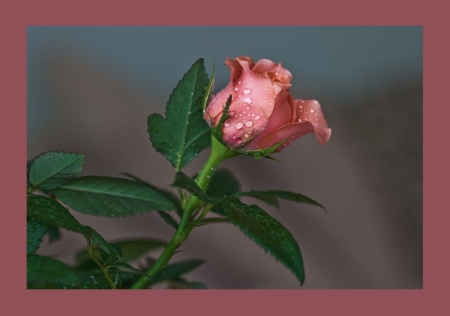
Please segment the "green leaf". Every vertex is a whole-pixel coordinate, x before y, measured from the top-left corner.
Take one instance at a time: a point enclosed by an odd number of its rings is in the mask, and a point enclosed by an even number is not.
[[[95,270],[83,271],[77,272],[77,274],[81,281],[83,289],[110,289],[110,285],[106,279],[104,273],[99,269]],[[117,282],[116,284],[117,288],[121,288],[122,284],[136,277],[136,273],[121,271],[116,271],[116,273],[110,273],[111,277],[115,282],[116,280],[115,276],[117,275]]]
[[[116,261],[121,259],[122,255],[121,249],[115,244],[111,243],[108,243],[109,247],[107,247],[107,251],[104,250],[106,247],[99,247],[98,249],[103,262],[108,263],[116,262]]]
[[[124,262],[116,262],[108,264],[108,268],[117,268],[125,272],[129,272],[142,275],[146,277],[148,277],[145,273]]]
[[[153,284],[160,282],[173,280],[177,280],[180,276],[187,273],[196,268],[205,262],[204,260],[188,260],[184,261],[181,261],[167,266],[159,271],[152,279]]]
[[[299,246],[290,232],[279,222],[256,205],[248,205],[244,204],[234,197],[222,200],[224,209],[228,217],[234,225],[240,228],[241,231],[289,269],[297,277],[301,284],[303,284],[305,277],[303,262]]]
[[[181,205],[179,200],[176,195],[171,192],[171,191],[159,188],[146,181],[143,180],[129,173],[121,173],[124,175],[134,180],[135,181],[140,182],[149,186],[172,202],[176,209],[177,213],[181,215],[182,211]]]
[[[200,221],[197,225],[197,226],[201,226],[209,224],[222,223],[230,223],[230,220],[226,218],[219,218],[215,217],[217,218],[205,218]]]
[[[206,285],[200,282],[190,282],[185,280],[185,279],[180,278],[175,280],[170,281],[172,290],[173,289],[205,289],[207,288]]]
[[[54,242],[61,239],[61,233],[59,228],[55,226],[48,226],[47,231],[47,233],[49,237],[49,243],[53,243]]]
[[[168,224],[176,230],[178,228],[178,224],[174,218],[168,213],[166,212],[162,212],[158,211],[158,213],[167,224]]]
[[[212,197],[217,197],[230,196],[240,192],[240,185],[238,181],[230,171],[226,169],[220,168],[215,171],[215,172],[211,178],[209,185],[206,191],[206,194]]]
[[[235,194],[239,192],[241,188],[239,182],[229,170],[220,168],[215,171],[212,177],[208,187],[206,191],[206,194],[212,197],[219,198],[225,196],[230,196]],[[214,205],[210,211],[225,216],[225,212],[223,210],[220,205]]]
[[[55,188],[71,180],[80,176],[83,167],[85,154],[77,154],[49,151],[35,158],[32,163],[30,168],[29,179],[33,187],[47,190]]]
[[[212,72],[211,77],[205,91],[203,99],[202,110],[203,114],[205,112],[206,108],[209,103],[210,102],[214,86],[215,69],[215,65],[213,63],[212,68]]]
[[[147,185],[126,179],[106,177],[89,176],[76,179],[54,190],[54,193],[60,201],[69,206],[73,209],[82,213],[98,216],[111,217],[120,217],[143,213],[152,210],[158,210],[162,211],[175,209],[174,205],[162,195]]]
[[[52,226],[61,227],[71,231],[83,234],[89,233],[89,229],[78,222],[70,213],[66,208],[56,201],[52,199],[40,195],[36,195],[29,193],[27,197],[27,215],[38,220],[47,225]]]
[[[85,226],[90,229],[89,235],[91,238],[92,242],[92,246],[96,246],[100,249],[100,254],[104,262],[113,262],[121,259],[122,255],[121,248],[113,244],[108,243],[104,238],[93,229],[91,227]],[[103,256],[101,250],[104,251]]]
[[[182,188],[187,189],[187,190],[195,195],[202,200],[206,202],[214,204],[217,203],[216,199],[210,197],[206,194],[201,189],[194,180],[189,177],[185,174],[180,171],[176,173],[175,177],[175,181],[173,185]]]
[[[121,260],[124,262],[130,262],[140,258],[147,253],[153,250],[165,247],[167,244],[166,242],[156,239],[134,239],[130,240],[115,241],[114,244],[121,248],[122,256]],[[91,261],[90,256],[87,250],[83,250],[76,254],[76,264],[79,268],[86,263],[84,262]],[[98,255],[97,250],[94,250],[94,254]]]
[[[259,191],[253,191],[248,192],[241,192],[236,194],[236,196],[247,196],[256,198],[261,200],[265,202],[270,205],[279,206],[277,198],[279,198],[290,201],[301,203],[305,203],[316,206],[320,207],[326,211],[325,207],[320,204],[312,199],[308,197],[301,194],[292,192],[279,190]]]
[[[223,108],[222,114],[220,119],[216,126],[211,128],[211,134],[223,145],[230,150],[234,150],[230,148],[229,148],[227,143],[223,142],[223,137],[222,126],[225,121],[231,117],[229,111],[230,106],[232,101],[232,95],[230,94]],[[210,126],[214,126],[212,118],[210,118]]]
[[[66,265],[60,261],[53,258],[42,256],[35,254],[27,254],[27,283],[38,283],[40,282],[50,284],[58,288],[76,288],[79,284],[79,279],[75,273]]]
[[[203,118],[202,111],[202,106],[206,88],[208,85],[208,78],[206,74],[203,59],[199,59],[193,65],[178,84],[172,93],[167,104],[165,120],[160,114],[151,114],[148,118],[148,130],[153,147],[167,158],[178,172],[180,170],[197,156],[199,152],[210,146],[210,141],[209,126]]]
[[[56,289],[58,288],[54,285],[46,282],[30,282],[28,283],[27,284],[27,289]]]
[[[78,266],[74,267],[74,271],[79,272],[86,271],[90,271],[94,270],[99,269],[99,267],[97,263],[94,260],[90,259],[88,259],[79,264]],[[94,248],[97,252],[96,256],[98,259],[98,248]],[[87,256],[90,258],[89,253],[86,251]]]
[[[29,254],[33,253],[38,249],[43,237],[45,234],[47,230],[47,225],[33,218],[28,218],[27,221],[27,253]]]

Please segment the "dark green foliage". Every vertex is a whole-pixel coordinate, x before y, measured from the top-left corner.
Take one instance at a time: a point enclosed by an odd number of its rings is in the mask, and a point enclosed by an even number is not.
[[[115,268],[125,272],[130,272],[135,274],[139,274],[144,276],[148,276],[146,274],[130,265],[128,263],[122,262],[115,262],[108,264],[108,269]]]
[[[49,237],[49,243],[52,243],[60,239],[61,239],[61,233],[59,228],[54,226],[48,226],[47,231],[47,233]]]
[[[206,194],[212,197],[219,198],[225,196],[230,196],[240,192],[241,189],[238,181],[230,171],[226,169],[219,168],[215,172],[212,177],[208,187],[206,191]],[[218,214],[225,215],[223,210],[220,205],[214,205],[210,211]]]
[[[181,214],[182,211],[179,199],[178,200],[177,196],[170,191],[168,190],[159,188],[155,186],[150,183],[143,180],[131,174],[127,173],[121,173],[128,177],[134,180],[135,181],[140,182],[149,186],[172,202],[172,203],[175,207],[178,214]]]
[[[236,194],[236,196],[247,196],[256,198],[261,200],[265,202],[270,205],[273,205],[279,208],[279,204],[277,198],[285,199],[286,200],[301,203],[305,203],[316,206],[320,207],[325,210],[325,207],[308,197],[301,194],[292,192],[279,190],[259,191],[253,191],[248,192],[241,192]]]
[[[27,254],[27,283],[34,283],[30,286],[33,288],[49,288],[52,286],[56,288],[75,288],[79,287],[80,281],[75,272],[69,267],[60,261],[53,258],[32,254]],[[42,285],[42,287],[38,286]]]
[[[241,231],[289,269],[297,277],[302,285],[305,277],[304,271],[303,262],[299,246],[290,232],[279,222],[256,205],[248,205],[244,204],[234,197],[223,199],[223,207],[227,216],[233,224],[240,228]]]
[[[120,248],[122,255],[121,262],[130,262],[140,258],[147,253],[153,250],[165,247],[167,244],[166,242],[156,239],[137,239],[133,240],[127,240],[117,241],[113,243]],[[84,269],[93,265],[85,263],[91,261],[89,253],[86,249],[77,253],[76,258],[76,263],[78,268]],[[94,254],[98,257],[99,253],[98,249],[94,249]],[[81,266],[86,265],[86,267]]]
[[[212,92],[214,87],[215,67],[215,65],[213,64],[211,77],[207,86],[204,94],[202,108],[202,112],[204,113],[206,108],[210,101],[212,96]]]
[[[86,289],[110,289],[110,286],[103,273],[101,270],[97,269],[98,270],[81,271],[77,273],[77,275],[81,281],[82,285],[81,288]],[[122,284],[136,277],[136,273],[132,272],[119,271],[111,267],[110,272],[111,277],[116,284],[117,288],[121,288]]]
[[[226,169],[220,168],[215,171],[215,172],[211,178],[209,185],[206,191],[206,194],[212,197],[217,197],[230,196],[240,192],[240,185],[238,181],[230,171]]]
[[[187,189],[187,190],[195,195],[202,200],[209,203],[213,203],[213,204],[217,202],[214,198],[212,198],[205,194],[193,179],[192,179],[182,172],[177,172],[175,176],[175,181],[173,185],[182,188]]]
[[[181,277],[181,275],[185,274],[191,271],[199,266],[204,263],[204,260],[187,260],[185,261],[181,261],[167,266],[159,271],[151,280],[153,284],[166,281],[177,280]]]
[[[130,262],[137,259],[141,257],[150,251],[164,247],[168,244],[166,242],[156,239],[137,239],[133,240],[117,241],[116,243],[121,249],[123,254],[122,261],[126,262]]]
[[[197,225],[197,226],[201,226],[210,224],[219,223],[230,223],[230,220],[226,218],[221,218],[216,217],[212,218],[205,218],[200,221]]]
[[[47,225],[33,218],[28,218],[27,221],[27,253],[29,254],[33,253],[38,249],[43,237],[45,234],[47,230]]]
[[[54,190],[54,193],[59,200],[73,209],[82,213],[107,217],[120,217],[143,213],[152,210],[158,210],[162,211],[175,209],[174,205],[162,195],[147,185],[135,181],[119,178],[89,176],[76,179]]]
[[[180,170],[197,156],[199,152],[210,146],[210,138],[209,127],[203,118],[202,109],[203,101],[208,83],[208,78],[206,74],[203,59],[199,59],[193,65],[178,84],[172,93],[167,104],[166,111],[166,119],[158,114],[151,114],[148,118],[148,130],[153,147],[170,161],[176,171]]]
[[[189,282],[182,278],[178,278],[178,279],[170,281],[171,289],[205,289],[207,288],[206,285],[200,282]]]
[[[59,227],[75,232],[83,234],[89,233],[89,229],[78,222],[70,213],[66,208],[56,201],[50,198],[40,195],[36,195],[29,193],[27,197],[27,215],[38,220],[47,225],[52,226]]]
[[[119,246],[113,244],[109,244],[104,238],[93,229],[89,227],[85,226],[90,229],[89,235],[91,239],[92,245],[93,246],[95,246],[99,248],[100,254],[104,262],[112,262],[120,260],[122,256],[122,254],[121,250]]]
[[[84,162],[84,154],[77,154],[49,151],[35,158],[31,164],[29,175],[29,180],[32,186],[35,187],[46,190],[53,189],[71,180],[80,176]]]
[[[172,227],[176,230],[178,228],[178,224],[174,218],[168,213],[166,212],[162,212],[158,211],[158,213],[166,223]]]

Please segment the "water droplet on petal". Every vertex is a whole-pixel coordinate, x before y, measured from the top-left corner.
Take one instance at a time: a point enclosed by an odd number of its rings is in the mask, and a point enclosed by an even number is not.
[[[254,117],[255,115],[256,114],[252,113],[251,116]]]
[[[249,134],[247,133],[243,135],[245,136],[243,137],[248,138],[249,136]]]
[[[242,143],[242,139],[241,138],[237,138],[236,141],[237,144],[241,144]]]
[[[241,84],[241,81],[238,81],[238,84]]]
[[[239,87],[235,87],[235,91],[239,91]]]
[[[243,123],[241,122],[237,122],[235,125],[236,129],[242,129],[243,127]]]
[[[229,123],[224,123],[225,128],[226,127],[230,127],[232,125]]]
[[[254,123],[252,122],[254,121],[250,120],[248,121],[244,124],[248,127],[252,127]]]
[[[251,93],[251,90],[248,88],[247,88],[243,90],[243,92],[246,96],[247,95]]]
[[[258,116],[257,114],[254,118],[255,120],[259,120],[260,118],[259,114]]]
[[[252,102],[251,98],[247,97],[248,98],[243,99],[244,102],[250,104]]]
[[[314,109],[309,110],[312,112],[310,113],[314,113]]]

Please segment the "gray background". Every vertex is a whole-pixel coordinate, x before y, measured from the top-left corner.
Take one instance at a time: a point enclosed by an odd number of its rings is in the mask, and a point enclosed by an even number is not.
[[[306,269],[306,284],[301,288],[422,288],[422,27],[28,27],[28,110],[27,114],[28,160],[48,150],[87,153],[83,175],[119,176],[122,171],[129,172],[160,186],[168,186],[173,180],[173,168],[152,146],[148,138],[146,120],[150,112],[164,113],[165,104],[173,88],[196,59],[204,58],[208,73],[216,65],[216,92],[227,84],[230,71],[222,64],[226,58],[244,55],[281,62],[293,75],[291,92],[295,98],[319,100],[333,133],[328,144],[319,146],[312,134],[300,138],[276,157],[280,162],[239,157],[222,163],[240,179],[243,189],[281,189],[304,193],[328,207],[327,213],[310,206],[281,201],[281,210],[260,204],[291,231],[301,247]],[[298,288],[298,282],[292,274],[230,224],[220,224],[196,228],[173,261],[190,258],[206,259],[207,263],[188,275],[187,279],[204,282],[209,288]],[[122,219],[96,218],[72,212],[84,224],[95,228],[110,241],[127,237],[154,237],[169,240],[174,231],[154,213]],[[86,246],[82,236],[63,231],[63,240],[50,244],[45,240],[38,253],[52,255],[70,264],[76,252]],[[182,171],[190,175],[197,172],[210,151],[206,150]]]

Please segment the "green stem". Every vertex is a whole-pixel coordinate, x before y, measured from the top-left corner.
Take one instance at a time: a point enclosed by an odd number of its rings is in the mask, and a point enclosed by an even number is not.
[[[141,277],[130,289],[139,289],[145,286],[149,281],[153,277],[163,268],[167,265],[176,250],[186,239],[191,230],[194,228],[196,223],[192,223],[191,215],[199,206],[203,201],[191,194],[183,210],[181,221],[175,234],[170,242],[161,255],[151,268],[146,272],[146,276]],[[207,187],[214,172],[219,164],[224,160],[238,155],[238,153],[234,151],[227,151],[227,149],[212,136],[212,149],[209,157],[199,174],[196,180],[196,182],[203,191],[206,191]],[[204,217],[206,213],[201,215]]]

